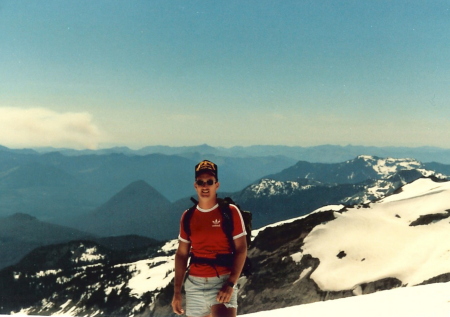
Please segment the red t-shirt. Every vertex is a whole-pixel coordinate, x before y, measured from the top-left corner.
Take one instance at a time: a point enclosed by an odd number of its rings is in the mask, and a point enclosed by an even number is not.
[[[217,203],[213,208],[206,210],[197,206],[192,216],[190,224],[191,235],[190,238],[184,230],[183,221],[187,211],[184,212],[181,218],[179,240],[187,243],[191,243],[191,252],[197,257],[215,258],[216,254],[232,253],[232,251],[227,238],[221,226],[222,220],[222,215]],[[202,277],[213,277],[230,273],[230,269],[226,267],[216,266],[215,268],[210,265],[202,264],[192,264],[190,268],[189,274],[193,276]],[[239,209],[234,205],[230,205],[234,227],[232,235],[234,240],[246,235],[245,226]]]

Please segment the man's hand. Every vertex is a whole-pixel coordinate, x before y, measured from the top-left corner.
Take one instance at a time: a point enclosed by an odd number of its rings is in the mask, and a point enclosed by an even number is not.
[[[174,294],[173,298],[172,303],[173,312],[178,315],[180,315],[184,314],[184,311],[182,307],[182,297],[181,293],[176,293],[178,294]]]
[[[230,285],[226,284],[221,288],[221,289],[217,295],[217,301],[221,303],[229,303],[233,292],[234,290]]]

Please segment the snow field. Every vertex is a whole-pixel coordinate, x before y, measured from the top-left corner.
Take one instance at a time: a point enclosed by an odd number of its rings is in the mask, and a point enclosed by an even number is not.
[[[443,213],[450,208],[450,183],[436,183],[428,179],[423,179],[406,186],[400,194],[393,195],[377,203],[371,204],[369,208],[352,208],[342,214],[336,213],[337,219],[322,225],[317,226],[304,240],[303,253],[311,255],[320,260],[320,265],[311,276],[321,289],[327,291],[334,291],[354,289],[362,283],[367,283],[390,277],[397,278],[405,285],[417,285],[428,279],[448,272],[450,265],[450,222],[448,218],[426,225],[410,226],[411,221],[418,219],[421,215]],[[343,258],[341,252],[346,252]],[[341,254],[341,259],[336,255]]]

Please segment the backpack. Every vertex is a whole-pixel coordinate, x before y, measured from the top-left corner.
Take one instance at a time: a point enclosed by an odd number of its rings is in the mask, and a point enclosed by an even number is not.
[[[246,233],[247,249],[250,248],[251,241],[252,219],[252,212],[242,210],[229,196],[223,199],[219,198],[218,199],[219,208],[222,214],[223,221],[222,228],[227,238],[232,250],[232,254],[228,255],[219,255],[214,260],[195,257],[191,254],[191,259],[190,264],[195,263],[208,264],[215,267],[215,265],[232,266],[233,260],[233,254],[235,253],[235,249],[232,234],[234,228],[231,210],[229,205],[232,204],[236,206],[241,213],[244,222]],[[193,214],[197,206],[198,201],[191,197],[191,200],[194,204],[186,213],[183,220],[183,228],[189,237],[191,233],[190,228],[190,222]],[[249,258],[247,257],[242,271],[242,275],[247,276],[251,276],[251,263]]]

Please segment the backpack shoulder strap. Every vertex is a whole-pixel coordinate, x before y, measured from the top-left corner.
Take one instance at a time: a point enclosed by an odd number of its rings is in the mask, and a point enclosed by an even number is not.
[[[252,228],[252,213],[249,211],[244,210],[236,203],[235,203],[231,197],[225,197],[223,200],[222,198],[223,204],[231,204],[235,205],[238,209],[239,212],[242,217],[244,223],[246,234],[247,249],[248,248],[250,248],[252,235],[251,236]],[[231,232],[232,233],[233,232],[233,228],[232,227]],[[234,246],[234,242],[232,245]],[[232,239],[231,242],[233,242]]]
[[[230,246],[234,254],[235,250],[235,247],[233,238],[232,234],[234,230],[234,225],[232,217],[232,213],[230,208],[229,203],[227,200],[219,199],[218,198],[219,208],[222,214],[223,221],[222,228],[228,240]]]
[[[191,219],[196,208],[198,203],[195,199],[191,197],[191,201],[195,204],[187,210],[184,216],[183,221],[183,228],[184,230],[187,234],[189,236],[191,235],[190,224]]]

